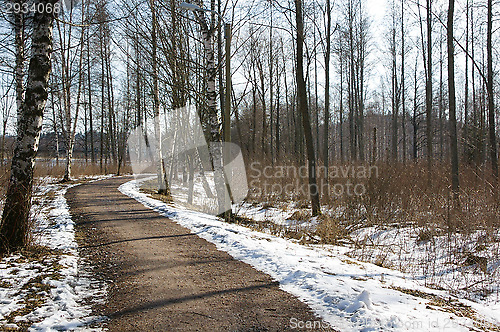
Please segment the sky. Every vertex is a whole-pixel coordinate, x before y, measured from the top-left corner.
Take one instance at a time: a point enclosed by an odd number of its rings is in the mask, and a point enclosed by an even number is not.
[[[387,47],[384,36],[387,30],[387,10],[392,0],[366,0],[367,13],[371,19],[371,28],[370,33],[373,46],[371,51],[370,72],[367,91],[371,92],[376,90],[380,90],[380,78],[386,76],[387,70],[385,62],[378,59],[386,59],[385,51]],[[244,81],[243,72],[243,68],[238,68],[238,60],[233,58],[232,70],[233,68],[233,83],[237,84]],[[323,90],[322,85],[324,81],[324,75],[320,69],[317,76],[320,83],[320,89],[319,93],[322,97]],[[239,0],[237,5],[243,7],[252,5],[257,0]],[[457,60],[457,74],[460,76],[462,62],[462,58],[459,53]],[[333,88],[338,80],[336,74],[332,72],[331,82]],[[254,19],[258,20],[258,16],[265,17],[265,11],[257,14]],[[114,87],[120,89],[119,80],[113,80],[118,84]],[[342,0],[332,0],[333,4],[339,3]],[[282,27],[286,27],[288,23],[284,22]],[[335,68],[334,60],[332,58],[332,64]],[[236,85],[234,90],[238,91],[238,86]],[[457,15],[460,9],[461,8],[457,8]],[[320,4],[324,0],[318,0]],[[460,21],[456,23],[460,26]],[[121,67],[117,63],[116,67]],[[337,18],[333,17],[334,22]],[[335,95],[332,96],[335,101]],[[293,70],[289,69],[290,73]]]

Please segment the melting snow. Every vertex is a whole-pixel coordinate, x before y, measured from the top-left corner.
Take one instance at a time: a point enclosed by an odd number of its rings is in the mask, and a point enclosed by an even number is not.
[[[89,272],[82,269],[75,239],[74,226],[65,197],[66,191],[74,185],[64,185],[52,183],[55,179],[45,178],[35,194],[40,199],[40,203],[35,203],[32,208],[32,217],[36,219],[37,228],[35,234],[39,244],[63,252],[41,262],[25,260],[19,255],[7,257],[0,261],[0,280],[10,287],[0,287],[0,326],[7,328],[18,328],[17,324],[5,324],[5,318],[16,310],[24,308],[27,292],[28,282],[36,278],[40,278],[40,284],[49,286],[44,291],[34,290],[43,300],[43,304],[30,313],[15,317],[15,322],[33,322],[29,328],[30,331],[46,331],[75,330],[97,331],[101,329],[90,329],[88,325],[101,319],[97,317],[91,317],[92,311],[88,300],[99,301],[105,297],[106,291],[104,285],[92,279]],[[51,267],[54,263],[60,265],[57,277],[50,277]],[[44,195],[52,191],[55,198],[49,198]]]
[[[304,246],[292,241],[248,229],[238,225],[225,223],[212,216],[165,204],[139,192],[136,180],[120,185],[119,190],[150,208],[186,227],[199,236],[215,244],[221,250],[269,275],[279,282],[282,289],[296,296],[310,306],[320,317],[334,328],[343,331],[372,331],[387,330],[404,331],[408,330],[421,331],[467,331],[479,322],[485,326],[492,324],[499,324],[500,308],[499,303],[489,306],[455,298],[446,292],[426,288],[406,274],[374,265],[353,260],[346,255],[348,248],[336,246]],[[429,298],[433,296],[438,296],[464,308],[469,306],[477,312],[476,320],[440,310]],[[430,295],[425,298],[409,295],[412,291]]]

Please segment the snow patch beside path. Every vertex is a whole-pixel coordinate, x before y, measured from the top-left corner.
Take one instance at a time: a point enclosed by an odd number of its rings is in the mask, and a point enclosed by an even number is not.
[[[134,180],[121,185],[118,189],[123,193],[187,228],[200,237],[214,243],[218,249],[227,252],[235,258],[251,265],[257,269],[266,273],[279,282],[282,289],[296,296],[310,306],[314,312],[332,327],[341,331],[376,331],[385,330],[404,331],[408,330],[421,331],[467,331],[479,322],[485,326],[499,323],[496,317],[500,317],[498,310],[468,301],[455,299],[447,293],[426,288],[399,272],[352,260],[345,255],[347,248],[334,246],[304,246],[288,240],[252,230],[238,225],[225,223],[213,216],[168,205],[139,192],[138,181]],[[453,303],[471,307],[482,314],[476,316],[476,320],[442,311],[440,306],[434,306],[431,300],[409,295],[410,291],[417,291],[442,297],[453,299]],[[292,327],[297,326],[297,322],[293,321]],[[401,288],[408,292],[400,292]]]
[[[65,197],[67,190],[76,185],[65,185],[54,183],[54,179],[45,179],[44,184],[39,187],[35,193],[35,197],[39,197],[39,201],[32,206],[32,216],[36,221],[37,228],[35,232],[37,243],[61,253],[49,258],[44,258],[40,261],[26,261],[19,255],[4,258],[0,263],[0,280],[11,287],[0,287],[0,327],[7,316],[22,308],[29,301],[30,282],[37,279],[40,289],[31,289],[42,299],[43,304],[27,314],[14,316],[17,323],[33,323],[29,325],[29,331],[50,331],[73,330],[98,331],[102,329],[92,329],[87,326],[102,319],[91,316],[92,312],[90,301],[97,302],[105,298],[106,290],[103,284],[91,278],[90,273],[82,269],[82,262],[77,250],[78,246],[75,239],[74,224]],[[4,327],[19,328],[14,324],[4,324]],[[55,265],[60,267],[56,269],[57,277],[53,274]],[[54,193],[50,198],[49,192]]]

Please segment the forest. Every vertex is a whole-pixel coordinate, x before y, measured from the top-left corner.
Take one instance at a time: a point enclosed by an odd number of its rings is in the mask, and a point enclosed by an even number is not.
[[[408,272],[414,267],[391,264],[389,253],[369,237],[380,230],[413,230],[417,243],[428,243],[414,270],[433,276],[427,282],[471,297],[498,292],[494,257],[498,254],[500,211],[498,156],[499,138],[498,9],[494,0],[286,0],[193,0],[189,2],[146,0],[3,0],[0,21],[0,103],[1,135],[0,152],[3,214],[0,226],[0,255],[27,245],[33,183],[38,176],[54,176],[66,183],[81,175],[113,174],[154,173],[157,177],[145,191],[162,197],[175,196],[178,185],[187,189],[187,202],[192,205],[196,179],[203,179],[203,192],[213,198],[206,178],[214,183],[221,218],[305,243],[353,245],[352,257]],[[228,164],[224,148],[199,149],[194,127],[182,128],[183,117],[198,118],[205,143],[232,143],[243,160],[245,175],[221,173]],[[447,283],[430,257],[437,257],[442,249],[453,264],[480,268],[480,279],[468,279],[467,272],[459,272],[466,284]],[[225,191],[225,181],[238,186],[238,181],[248,182],[248,195],[238,201]],[[292,228],[273,224],[272,211],[292,211]],[[272,212],[259,221],[238,212],[256,206]],[[136,133],[150,151],[146,158],[131,147],[130,139]],[[151,159],[150,167],[134,165],[134,158]],[[194,112],[177,113],[184,108]]]

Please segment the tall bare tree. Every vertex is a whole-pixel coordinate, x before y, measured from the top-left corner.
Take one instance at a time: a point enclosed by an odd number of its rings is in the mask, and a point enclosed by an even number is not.
[[[156,157],[158,160],[157,168],[158,186],[158,194],[168,195],[170,194],[168,185],[166,181],[165,166],[162,151],[162,134],[160,124],[160,108],[159,91],[158,62],[157,49],[158,51],[157,34],[157,12],[155,0],[149,0],[149,4],[152,16],[151,38],[152,44],[152,50],[153,84],[153,97],[154,119],[154,126],[156,146]]]
[[[317,185],[316,172],[316,160],[309,113],[306,87],[306,83],[304,77],[304,29],[302,0],[295,0],[297,39],[297,43],[296,47],[297,51],[296,68],[297,94],[299,111],[301,115],[304,132],[304,136],[306,141],[306,145],[308,164],[309,185],[312,210],[313,217],[321,213],[319,197],[319,189]]]
[[[426,59],[427,63],[426,72],[426,126],[427,150],[427,160],[429,184],[431,184],[432,165],[433,149],[432,115],[433,100],[432,79],[433,70],[432,69],[432,0],[427,0],[427,45],[427,54]]]
[[[447,40],[448,62],[448,78],[449,100],[449,109],[450,141],[451,165],[451,173],[452,191],[455,204],[457,204],[459,199],[459,176],[457,130],[456,104],[455,87],[455,73],[454,50],[454,0],[449,0],[447,27]]]
[[[391,68],[392,72],[392,80],[391,78],[392,92],[391,90],[392,95],[391,102],[392,100],[391,129],[391,155],[393,160],[396,161],[398,160],[398,123],[400,100],[400,89],[398,76],[397,55],[397,49],[398,43],[396,42],[397,28],[397,12],[395,6],[395,1],[393,0],[392,7],[392,15],[391,38],[391,46],[390,48],[392,60],[392,64]]]
[[[217,110],[217,101],[216,82],[217,70],[215,64],[214,39],[215,28],[213,27],[215,19],[212,19],[213,22],[209,24],[206,20],[203,12],[195,11],[196,18],[201,28],[201,32],[204,49],[206,74],[206,101],[207,109],[204,117],[210,143],[211,143],[210,154],[214,169],[214,179],[217,195],[219,210],[225,205],[225,195],[222,156],[220,126]],[[215,7],[215,1],[212,6]]]
[[[37,153],[42,125],[43,115],[48,97],[49,79],[51,71],[51,58],[53,50],[53,24],[55,12],[36,11],[33,18],[33,30],[31,50],[31,57],[29,65],[25,98],[22,104],[22,110],[19,125],[18,135],[15,146],[14,155],[12,160],[11,173],[0,229],[0,256],[27,245],[29,237],[29,224],[35,157]],[[41,0],[37,2],[46,8],[55,6],[56,0]]]
[[[61,83],[60,93],[62,93],[63,105],[62,109],[64,114],[61,115],[64,125],[62,126],[65,141],[66,151],[66,159],[65,172],[62,181],[66,182],[71,180],[71,168],[75,142],[75,138],[81,101],[81,97],[83,81],[83,53],[85,30],[85,12],[82,8],[81,13],[81,25],[80,38],[77,39],[79,44],[73,45],[73,25],[59,22],[56,23],[59,42],[59,51],[61,58],[59,62]],[[72,65],[72,59],[78,56],[77,80],[76,102],[73,112],[72,101],[72,88],[74,84],[74,69]],[[74,12],[71,8],[68,14],[71,20]]]
[[[25,15],[22,11],[14,12],[14,26],[15,40],[16,58],[15,73],[16,91],[17,111],[17,115],[18,121],[20,120],[22,111],[22,105],[24,98],[24,81],[25,59],[25,45],[26,41],[25,22]],[[19,8],[23,8],[23,4],[25,3],[25,0],[15,0],[15,4],[19,4]],[[19,129],[19,122],[16,127]]]
[[[324,165],[328,170],[329,164],[329,142],[330,112],[330,70],[331,48],[331,0],[326,0],[326,17],[327,15],[325,31],[326,43],[326,50],[324,59],[325,61],[325,99],[324,122],[324,127],[323,158]],[[329,176],[326,176],[327,181]]]
[[[486,48],[487,52],[487,85],[488,107],[489,142],[489,148],[491,163],[491,168],[494,181],[495,190],[498,190],[498,164],[497,153],[496,132],[494,100],[494,88],[493,65],[492,35],[493,33],[493,0],[487,0],[487,44]]]

